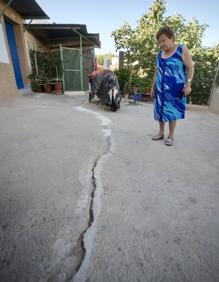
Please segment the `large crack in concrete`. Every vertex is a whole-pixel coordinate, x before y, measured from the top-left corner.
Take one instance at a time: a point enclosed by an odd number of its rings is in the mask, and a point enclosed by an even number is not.
[[[92,190],[90,196],[89,219],[87,226],[80,236],[79,239],[83,255],[76,270],[76,272],[70,280],[70,281],[77,282],[79,281],[82,282],[87,280],[87,271],[89,267],[89,263],[91,255],[93,239],[96,232],[97,220],[100,213],[101,207],[101,196],[103,190],[101,180],[101,173],[103,164],[107,159],[113,150],[113,146],[111,130],[110,125],[112,121],[100,113],[93,111],[89,110],[80,106],[75,108],[78,110],[89,113],[95,115],[97,119],[101,120],[102,131],[103,131],[106,142],[106,150],[97,157],[94,161],[92,168],[92,174],[91,178],[92,184]]]

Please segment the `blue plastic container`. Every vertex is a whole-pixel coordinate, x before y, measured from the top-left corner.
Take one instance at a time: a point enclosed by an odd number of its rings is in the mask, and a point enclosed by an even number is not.
[[[134,93],[133,97],[134,101],[142,101],[143,99],[143,98],[142,94],[138,93]]]

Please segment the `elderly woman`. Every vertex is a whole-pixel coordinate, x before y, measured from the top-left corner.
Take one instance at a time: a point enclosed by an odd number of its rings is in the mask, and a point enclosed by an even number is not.
[[[193,78],[194,70],[191,54],[186,46],[175,43],[175,36],[173,31],[169,26],[165,26],[160,28],[156,35],[157,40],[161,50],[157,56],[157,64],[151,91],[151,95],[154,96],[154,116],[155,120],[159,121],[159,133],[152,137],[153,140],[159,140],[164,138],[164,132],[165,122],[169,122],[169,133],[165,143],[166,145],[170,146],[174,144],[174,132],[176,125],[176,120],[184,118],[185,114],[186,98],[191,92],[191,83]]]

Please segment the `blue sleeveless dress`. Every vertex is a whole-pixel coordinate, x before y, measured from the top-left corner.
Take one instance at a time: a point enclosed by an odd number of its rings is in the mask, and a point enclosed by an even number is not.
[[[185,117],[186,97],[180,98],[184,85],[186,81],[186,68],[183,62],[182,57],[182,53],[183,45],[179,45],[173,55],[167,58],[162,58],[162,51],[159,52],[157,56],[157,71],[155,87],[154,104],[154,119],[162,122],[173,121],[178,119],[182,119]]]

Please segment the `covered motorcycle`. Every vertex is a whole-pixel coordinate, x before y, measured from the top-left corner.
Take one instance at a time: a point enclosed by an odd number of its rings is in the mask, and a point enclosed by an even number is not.
[[[93,99],[95,95],[99,98],[102,105],[104,105],[109,106],[111,111],[117,111],[120,107],[121,98],[121,94],[117,77],[116,76],[112,71],[108,70],[98,70],[100,71],[95,71],[88,75],[89,79],[89,102]]]

